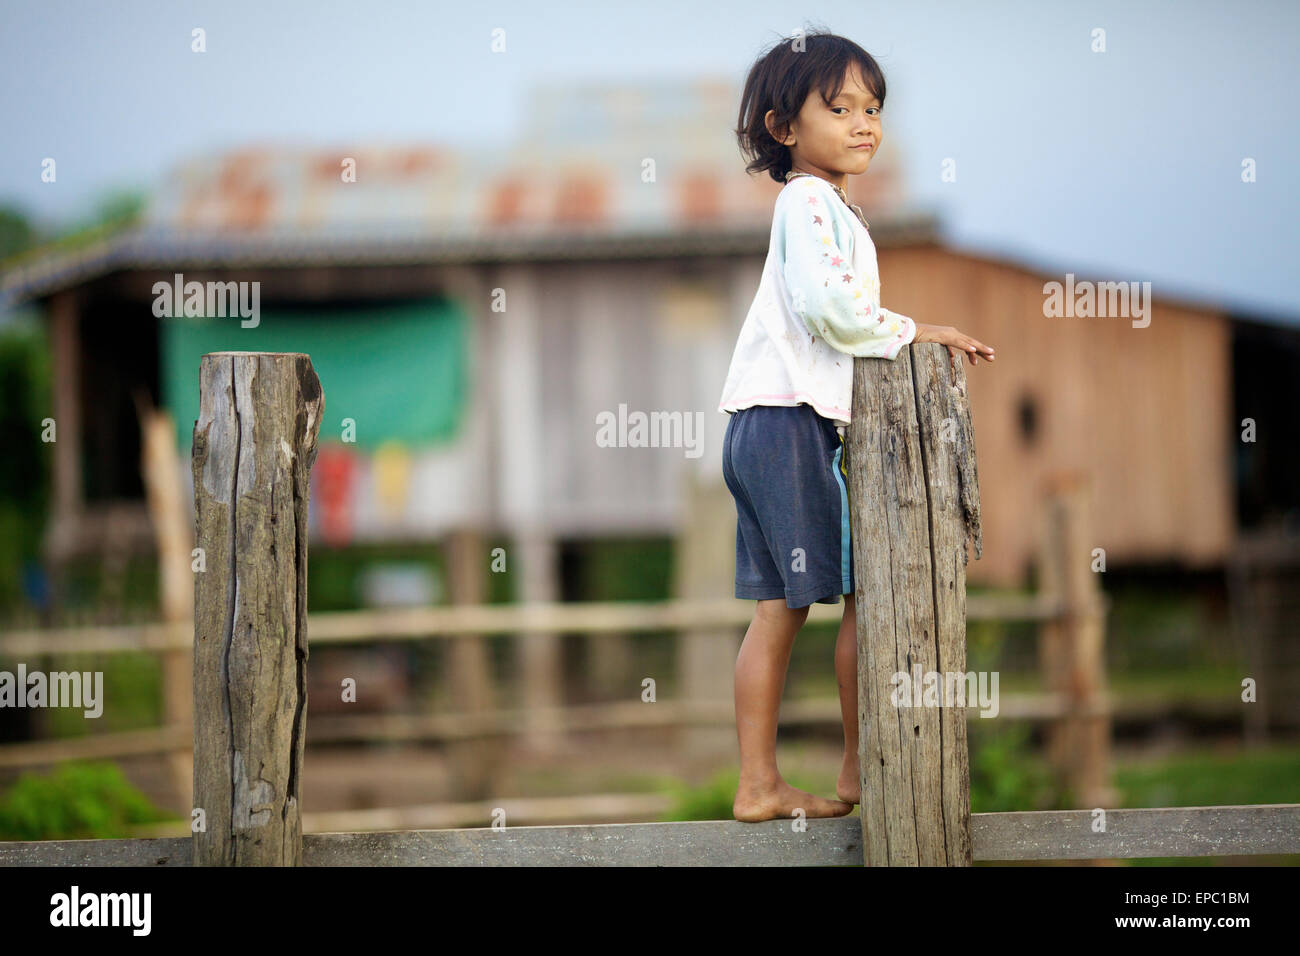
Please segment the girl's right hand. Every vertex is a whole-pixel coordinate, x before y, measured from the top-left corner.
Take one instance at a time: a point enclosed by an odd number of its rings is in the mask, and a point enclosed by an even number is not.
[[[972,365],[977,364],[980,354],[991,363],[994,359],[994,349],[950,326],[927,325],[916,322],[916,332],[913,342],[932,342],[946,345],[949,349],[951,356],[958,357],[959,351],[967,355]]]

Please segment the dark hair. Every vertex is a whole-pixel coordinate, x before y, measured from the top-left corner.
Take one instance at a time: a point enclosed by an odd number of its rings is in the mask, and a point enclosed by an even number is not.
[[[765,124],[766,112],[774,110],[774,125],[778,130],[787,129],[789,122],[797,117],[808,95],[816,88],[828,103],[840,94],[851,64],[857,64],[867,87],[883,108],[886,91],[885,77],[875,59],[853,41],[828,32],[819,31],[781,39],[761,55],[751,67],[743,90],[736,134],[742,153],[752,160],[746,167],[747,173],[767,171],[776,182],[785,184],[785,175],[792,167],[790,149],[773,138]],[[796,49],[796,43],[802,40],[803,50]]]

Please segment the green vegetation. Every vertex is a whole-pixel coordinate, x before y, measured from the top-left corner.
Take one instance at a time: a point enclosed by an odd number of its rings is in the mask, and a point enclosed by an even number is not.
[[[128,837],[132,826],[178,819],[155,807],[128,782],[117,767],[109,763],[79,764],[64,764],[50,775],[24,774],[0,797],[0,841],[23,841],[69,839],[103,839]]]
[[[20,210],[12,207],[0,207],[0,265],[7,269],[29,264],[50,253],[75,251],[92,245],[128,228],[138,220],[147,203],[147,193],[134,189],[118,189],[106,193],[89,216],[54,235],[40,236]]]
[[[18,322],[0,332],[0,445],[5,451],[0,457],[0,612],[18,607],[23,599],[23,581],[27,568],[37,561],[50,493],[50,444],[42,440],[43,420],[50,416],[50,371],[48,351],[39,327],[32,323]]]
[[[664,537],[584,542],[575,552],[575,574],[581,594],[578,600],[607,601],[663,601],[671,594],[673,565],[673,541]]]
[[[1123,796],[1123,807],[1250,805],[1278,803],[1295,803],[1300,792],[1300,748],[1279,744],[1247,750],[1232,748],[1186,751],[1155,761],[1147,759],[1117,766],[1114,782]]]
[[[163,723],[161,692],[161,664],[158,655],[140,652],[121,652],[107,655],[85,654],[69,654],[45,658],[50,664],[38,665],[28,660],[28,668],[54,671],[103,672],[102,715],[96,718],[86,718],[83,709],[59,707],[44,708],[38,712],[44,736],[50,739],[81,737],[89,733],[113,733],[157,727]],[[15,662],[0,662],[0,669],[14,670]]]
[[[6,264],[5,260],[17,255],[32,247],[36,241],[35,232],[29,221],[18,209],[8,206],[0,206],[0,264]]]
[[[985,727],[997,721],[968,720],[968,741],[972,813],[1062,809],[1061,798],[1056,790],[1049,767],[1030,740],[1029,730],[1025,724],[1012,724],[1000,728]]]
[[[995,732],[970,730],[971,812],[1058,809],[1048,768],[1028,741],[1027,729],[1015,727]],[[732,818],[732,803],[736,792],[738,771],[733,767],[715,775],[703,784],[693,787],[674,782],[667,787],[676,803],[663,820],[723,820]],[[828,786],[839,766],[828,766],[819,773],[804,760],[801,770],[783,774],[794,787],[829,797],[833,795]]]

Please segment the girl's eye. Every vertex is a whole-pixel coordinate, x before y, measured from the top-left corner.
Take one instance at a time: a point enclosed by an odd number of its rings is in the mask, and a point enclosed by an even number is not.
[[[878,107],[873,108],[868,108],[868,112],[874,115],[878,115],[882,109]],[[844,107],[834,107],[833,110],[848,110],[848,108]]]

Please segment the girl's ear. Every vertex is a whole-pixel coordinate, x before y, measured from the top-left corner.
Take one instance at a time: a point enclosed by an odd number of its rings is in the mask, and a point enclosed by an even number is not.
[[[792,132],[788,129],[784,129],[779,131],[774,127],[775,110],[768,110],[764,118],[766,127],[770,135],[779,143],[788,147],[795,145],[795,138]]]

